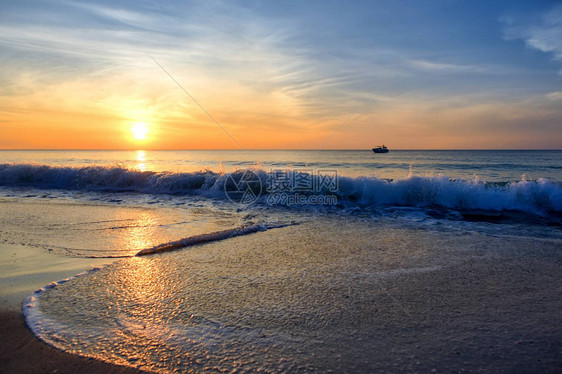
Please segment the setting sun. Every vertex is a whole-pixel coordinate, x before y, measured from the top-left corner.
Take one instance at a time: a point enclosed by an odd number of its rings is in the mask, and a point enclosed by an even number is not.
[[[131,126],[131,132],[135,140],[146,140],[149,132],[148,126],[145,123],[139,122],[135,123]]]

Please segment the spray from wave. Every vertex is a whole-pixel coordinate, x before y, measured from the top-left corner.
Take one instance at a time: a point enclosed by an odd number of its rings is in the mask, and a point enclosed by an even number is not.
[[[454,180],[444,176],[434,177],[423,177],[411,175],[404,179],[388,180],[371,177],[337,177],[337,188],[329,190],[322,189],[300,193],[306,195],[317,194],[324,195],[331,194],[337,196],[338,203],[348,206],[368,207],[373,206],[398,206],[417,207],[440,206],[450,209],[458,210],[477,209],[495,211],[506,211],[511,210],[539,214],[562,213],[562,183],[546,179],[513,181],[501,183],[490,183],[477,180]],[[240,181],[239,188],[243,190],[250,181],[244,183],[243,176],[245,169],[229,173],[218,173],[208,170],[186,173],[143,171],[129,169],[122,167],[104,167],[100,166],[80,167],[61,167],[32,164],[0,164],[0,186],[9,187],[28,187],[48,189],[75,190],[103,192],[131,192],[147,194],[196,195],[221,199],[226,198],[225,190],[234,179]],[[265,203],[267,195],[273,193],[269,185],[273,173],[256,168],[253,172],[258,178],[261,186],[259,203]],[[319,176],[310,176],[315,184]]]

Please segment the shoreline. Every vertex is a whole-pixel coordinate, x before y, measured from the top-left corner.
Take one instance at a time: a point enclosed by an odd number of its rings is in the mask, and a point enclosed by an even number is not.
[[[146,285],[182,285],[186,269],[191,273],[189,294],[173,293],[170,300],[161,288],[151,289],[154,303],[142,303],[142,294],[132,295],[134,304],[152,308],[163,302],[180,307],[171,310],[175,316],[188,316],[180,305],[189,305],[189,313],[241,327],[229,333],[238,333],[248,326],[257,330],[265,326],[269,335],[251,336],[251,345],[243,343],[246,336],[218,335],[219,341],[240,342],[230,350],[218,350],[213,357],[194,346],[187,359],[180,370],[210,370],[217,365],[244,364],[250,371],[259,365],[282,370],[277,357],[287,357],[297,363],[309,364],[319,372],[330,370],[345,372],[459,370],[492,372],[505,371],[554,371],[562,365],[559,354],[561,343],[560,317],[562,284],[558,281],[562,262],[557,240],[539,240],[535,237],[491,235],[497,231],[479,233],[444,229],[430,230],[352,218],[344,220],[330,216],[302,224],[194,247],[188,250],[145,258],[126,259],[97,272],[93,297],[85,298],[81,310],[101,326],[117,325],[121,330],[136,331],[138,320],[130,317],[123,326],[111,313],[105,317],[97,311],[121,306],[129,289],[147,289]],[[0,373],[144,373],[132,366],[168,372],[176,365],[151,366],[149,361],[133,360],[128,367],[79,356],[54,348],[36,337],[26,325],[21,302],[36,289],[116,260],[65,257],[18,238],[20,225],[13,224],[10,244],[0,242],[0,314],[2,341],[0,345]],[[76,290],[75,295],[91,295],[87,276],[54,289],[66,297],[42,304],[47,316],[73,322],[76,309],[63,311],[61,301],[75,299],[63,289]],[[124,339],[105,345],[71,347],[72,351],[97,357],[101,346],[107,352],[119,351],[120,357],[135,357],[148,346],[142,341],[151,334],[137,334],[136,345]],[[6,217],[19,213],[29,236],[28,214],[37,214],[37,206],[14,206],[15,210],[3,212]],[[201,318],[196,321],[204,327],[191,332],[199,342],[212,337]],[[116,285],[121,295],[111,299],[103,297],[104,284]],[[38,225],[36,238],[49,231]],[[261,343],[268,348],[267,357],[257,348]],[[272,337],[294,336],[286,341]],[[340,355],[321,355],[332,350]],[[173,323],[185,321],[178,317]]]
[[[107,363],[97,360],[74,355],[55,348],[42,341],[33,334],[26,324],[22,309],[23,300],[37,289],[55,281],[61,280],[85,271],[95,266],[99,266],[112,262],[110,258],[101,260],[64,257],[49,253],[41,249],[20,245],[0,244],[0,337],[0,372],[8,374],[61,373],[76,373],[95,374],[99,373],[122,374],[147,373],[137,369]]]
[[[194,247],[189,250],[124,261],[96,273],[90,307],[93,312],[83,318],[98,326],[123,328],[132,333],[114,340],[109,336],[101,346],[82,345],[71,348],[94,354],[101,348],[107,351],[118,346],[119,356],[140,357],[136,362],[162,372],[187,371],[193,367],[205,373],[216,367],[226,370],[242,365],[249,371],[261,368],[292,372],[296,366],[280,366],[280,358],[317,372],[429,372],[433,370],[488,372],[552,372],[561,367],[560,356],[560,283],[556,281],[560,268],[560,254],[555,243],[537,242],[530,238],[505,239],[476,234],[461,236],[448,233],[379,226],[374,231],[371,225],[327,219]],[[133,317],[117,323],[114,314],[98,315],[93,307],[106,310],[109,305],[117,310],[131,302],[142,307],[143,293],[125,299],[133,284],[144,290],[148,284],[162,284],[151,291],[160,296],[167,285],[180,284],[187,269],[190,274],[190,295],[157,297],[149,303],[157,319],[165,322],[158,326]],[[176,345],[178,355],[189,353],[189,360],[176,363],[145,360],[138,352],[150,345],[152,334],[160,326],[177,339],[196,342],[195,347]],[[64,300],[75,304],[91,288],[87,276],[55,288],[49,302],[43,305],[43,314],[61,317],[57,302]],[[173,325],[183,322],[182,308],[162,309],[157,306],[164,305],[187,305],[197,320],[191,332],[173,329]],[[231,349],[201,350],[198,343],[212,341],[232,343]],[[112,290],[115,296],[109,299],[104,291],[119,279],[127,279],[127,273],[137,275]],[[204,324],[206,318],[221,326],[231,326],[225,335]],[[262,331],[264,335],[245,335],[247,328]],[[162,313],[178,316],[173,320],[162,319]],[[75,316],[71,311],[61,315],[71,321]]]

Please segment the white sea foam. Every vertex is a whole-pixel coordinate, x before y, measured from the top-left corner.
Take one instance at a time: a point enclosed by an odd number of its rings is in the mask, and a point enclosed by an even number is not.
[[[239,227],[203,234],[188,237],[144,249],[138,252],[135,256],[142,256],[171,251],[200,244],[232,238],[238,236],[247,235],[261,231],[265,231],[272,228],[279,228],[294,224],[296,223],[276,224],[272,224],[270,225],[261,223],[263,224],[257,224]]]
[[[511,210],[541,214],[562,212],[562,185],[558,182],[541,178],[531,181],[527,180],[487,183],[476,178],[472,180],[452,179],[445,176],[421,176],[411,175],[406,178],[391,180],[381,179],[374,177],[339,177],[336,189],[304,192],[337,196],[338,202],[348,206],[406,206],[417,207],[440,206],[456,210],[469,210],[474,209],[498,211]],[[203,171],[184,173],[160,172],[134,170],[121,167],[61,167],[33,164],[0,164],[0,186],[9,187],[28,187],[44,189],[71,190],[105,192],[131,192],[155,195],[196,195],[221,199],[226,199],[225,186],[233,178],[240,178],[243,170],[227,173],[218,173],[211,171]],[[261,169],[254,170],[261,183],[261,199],[257,201],[265,204],[271,173]]]
[[[38,337],[48,343],[62,350],[63,346],[58,343],[57,335],[55,333],[51,338],[43,334],[42,333],[44,329],[51,329],[54,331],[58,331],[62,330],[61,324],[59,324],[55,321],[47,320],[41,311],[40,312],[39,303],[40,297],[47,291],[84,275],[100,270],[102,267],[93,267],[93,268],[85,272],[80,273],[65,279],[60,280],[49,284],[36,290],[23,301],[22,308],[26,323],[30,330]]]

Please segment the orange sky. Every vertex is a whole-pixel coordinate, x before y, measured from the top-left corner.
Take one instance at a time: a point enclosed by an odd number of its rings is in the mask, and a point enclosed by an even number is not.
[[[548,36],[556,34],[559,23],[537,23],[531,28],[516,27],[507,2],[490,8],[476,30],[472,21],[470,8],[456,10],[435,5],[421,5],[417,17],[404,24],[406,16],[391,7],[383,12],[379,6],[365,9],[342,4],[340,9],[304,5],[289,14],[269,3],[263,10],[219,1],[209,5],[203,3],[166,5],[156,2],[145,8],[119,2],[105,4],[82,2],[64,8],[53,2],[44,9],[18,9],[19,4],[3,5],[0,31],[0,149],[240,149],[367,149],[382,142],[395,149],[562,149],[562,76],[560,68],[562,46]],[[533,9],[545,17],[562,18],[562,7]],[[357,24],[332,24],[330,18],[343,13]],[[137,139],[131,129],[139,123],[146,127],[146,139]],[[473,40],[474,33],[482,33],[487,39]],[[193,98],[219,122],[214,122]],[[389,21],[380,29],[377,19]],[[445,32],[458,23],[454,33]]]
[[[213,97],[214,92],[201,91],[199,101],[233,137],[236,142],[166,76],[162,75],[159,83],[153,82],[130,84],[113,80],[92,82],[87,80],[61,84],[51,84],[41,90],[11,98],[2,98],[3,116],[1,126],[0,148],[11,149],[239,149],[239,144],[246,149],[367,149],[378,143],[387,143],[395,149],[417,149],[560,148],[560,138],[548,136],[547,129],[527,125],[534,122],[552,123],[551,131],[557,131],[557,100],[530,100],[513,103],[498,102],[474,103],[424,102],[423,98],[406,97],[396,98],[375,97],[364,106],[362,111],[352,116],[364,97],[342,104],[333,115],[328,107],[312,116],[298,100],[273,94],[261,96],[251,90],[236,88],[222,90],[217,98]],[[147,127],[146,139],[137,139],[131,128],[140,123]],[[199,92],[196,86],[192,92]]]

